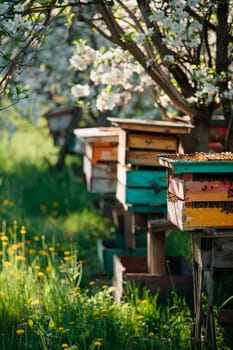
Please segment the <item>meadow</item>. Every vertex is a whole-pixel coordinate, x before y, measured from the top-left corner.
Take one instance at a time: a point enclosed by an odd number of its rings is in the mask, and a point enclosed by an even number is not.
[[[110,219],[104,217],[93,205],[94,196],[86,192],[82,173],[74,173],[72,163],[81,164],[78,156],[67,156],[65,171],[59,172],[54,170],[58,150],[54,146],[43,121],[38,127],[34,128],[27,124],[23,124],[10,142],[4,134],[1,139],[0,156],[1,165],[0,176],[0,207],[1,229],[0,268],[0,329],[1,335],[0,350],[56,350],[60,349],[79,350],[185,350],[191,348],[192,302],[172,292],[164,301],[157,295],[151,295],[147,289],[141,293],[133,286],[127,285],[125,299],[120,303],[114,303],[112,282],[102,275],[96,252],[96,242],[98,238],[107,239],[113,235],[115,228]],[[217,332],[218,349],[231,349],[224,344],[223,331],[219,326]],[[175,242],[172,237],[169,244],[174,248]]]

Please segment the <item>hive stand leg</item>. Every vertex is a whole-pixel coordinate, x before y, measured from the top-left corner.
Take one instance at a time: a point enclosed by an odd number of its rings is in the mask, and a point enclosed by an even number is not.
[[[166,274],[165,253],[165,232],[158,232],[154,233],[152,232],[148,232],[147,237],[147,258],[148,272],[151,274],[160,275],[164,275]]]
[[[148,272],[152,274],[159,275],[166,275],[166,259],[165,255],[166,239],[166,232],[174,227],[170,221],[166,219],[155,219],[153,220],[148,220],[147,227],[147,260]]]
[[[135,250],[136,246],[136,243],[135,236],[132,229],[132,213],[130,212],[125,211],[124,216],[124,229],[125,241],[125,245],[126,249]]]
[[[203,249],[206,245],[206,240],[199,232],[198,234],[194,233],[192,236],[193,262],[193,278],[194,300],[195,328],[194,326],[193,336],[194,340],[193,349],[198,350],[200,349],[201,344],[200,344],[202,336],[204,336],[206,349],[211,350],[216,350],[216,340],[213,309],[214,295],[214,282],[213,273],[215,257],[214,239],[211,239],[211,245],[210,250],[204,251]]]
[[[215,255],[215,239],[211,239],[210,256],[210,265],[206,266],[206,272],[205,270],[206,277],[205,279],[206,283],[207,299],[208,297],[207,304],[206,319],[205,332],[205,336],[206,348],[212,350],[217,350],[216,341],[215,327],[214,322],[213,306],[214,302],[214,277]]]
[[[194,340],[192,349],[199,350],[201,341],[201,331],[203,322],[203,318],[202,301],[204,287],[203,284],[203,260],[201,248],[201,239],[200,232],[192,232],[192,245],[193,267],[193,282],[194,304],[194,326],[192,335]]]

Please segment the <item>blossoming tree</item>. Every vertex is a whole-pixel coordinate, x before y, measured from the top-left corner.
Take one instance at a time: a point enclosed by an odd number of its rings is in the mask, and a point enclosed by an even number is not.
[[[17,85],[12,89],[10,82],[15,71],[20,71],[29,64],[37,48],[48,34],[48,30],[57,16],[65,16],[70,25],[81,21],[104,39],[102,48],[93,47],[88,40],[76,40],[76,51],[69,61],[76,71],[86,73],[87,80],[78,82],[72,86],[72,94],[80,103],[89,98],[93,100],[92,89],[98,87],[98,95],[96,99],[96,106],[100,111],[114,109],[116,105],[127,106],[137,93],[151,93],[164,118],[189,116],[195,127],[187,142],[184,142],[186,152],[208,150],[208,134],[210,121],[214,113],[223,113],[228,130],[226,138],[226,149],[233,150],[233,121],[232,113],[233,91],[233,66],[232,61],[233,51],[232,0],[217,0],[209,3],[204,0],[173,0],[169,1],[155,0],[59,0],[32,1],[2,1],[0,10],[1,24],[0,44],[3,49],[0,53],[1,63],[1,94],[7,93],[19,97],[27,93],[26,89]]]
[[[169,1],[139,0],[119,0],[111,1],[100,0],[96,1],[79,1],[78,18],[86,23],[115,45],[112,49],[95,51],[82,42],[77,43],[77,49],[75,54],[71,59],[71,64],[78,70],[86,69],[88,65],[93,64],[91,78],[94,84],[101,84],[103,88],[97,100],[98,109],[113,108],[115,104],[127,103],[135,91],[149,86],[154,95],[155,102],[163,114],[168,117],[177,112],[181,116],[189,116],[195,127],[185,146],[186,152],[208,151],[208,134],[211,117],[215,111],[223,114],[228,128],[228,133],[226,139],[226,149],[233,149],[233,115],[232,111],[233,93],[233,4],[232,0],[208,2],[200,0],[173,0]],[[89,86],[73,86],[72,91],[77,98],[89,95]]]

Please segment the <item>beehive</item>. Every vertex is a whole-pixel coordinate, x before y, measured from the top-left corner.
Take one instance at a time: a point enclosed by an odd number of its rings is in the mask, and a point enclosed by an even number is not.
[[[189,133],[192,126],[188,124],[179,122],[171,122],[159,120],[153,121],[134,119],[128,119],[108,118],[114,125],[119,127],[118,161],[117,166],[117,175],[116,198],[123,204],[125,209],[129,211],[140,211],[145,212],[166,211],[166,170],[160,167],[158,156],[162,153],[174,153],[178,152],[179,144],[179,135]]]
[[[74,132],[77,137],[84,141],[84,145],[85,153],[83,161],[83,169],[85,176],[88,191],[94,193],[115,193],[116,189],[116,166],[118,155],[117,156],[118,148],[118,128],[110,127],[97,127],[95,128],[88,128],[76,129]]]
[[[186,231],[207,228],[228,228],[233,227],[233,153],[227,152],[223,153],[197,153],[193,155],[169,155],[160,157],[160,164],[167,167],[168,173],[167,215],[169,220],[181,230]]]

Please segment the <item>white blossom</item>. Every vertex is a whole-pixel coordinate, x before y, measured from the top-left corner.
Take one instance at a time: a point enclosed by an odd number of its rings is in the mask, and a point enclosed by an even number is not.
[[[74,85],[71,89],[71,92],[74,97],[78,99],[81,97],[85,97],[89,95],[90,91],[90,89],[89,85],[85,84],[84,85],[78,84]]]

